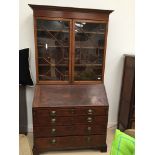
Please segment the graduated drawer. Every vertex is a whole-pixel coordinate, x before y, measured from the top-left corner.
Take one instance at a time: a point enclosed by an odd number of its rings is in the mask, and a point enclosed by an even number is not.
[[[97,147],[99,147],[104,145],[105,143],[106,145],[106,136],[104,135],[95,135],[91,136],[73,136],[61,137],[45,138],[35,138],[34,141],[35,147],[40,149],[41,150],[48,149],[55,150],[61,148],[61,149],[66,148],[64,149],[70,148],[77,147],[75,148],[79,148],[94,147],[92,146]]]
[[[90,115],[88,116],[94,115],[98,115],[107,116],[108,114],[108,107],[104,106],[96,107],[93,106],[93,107],[88,106],[90,107],[79,107],[75,108],[75,110],[74,114],[77,115]]]
[[[36,126],[48,126],[63,125],[72,125],[73,119],[73,117],[64,117],[66,116],[58,117],[43,116],[38,117],[34,116],[36,117],[33,117],[33,125]]]
[[[107,124],[108,118],[107,116],[77,116],[79,117],[74,117],[74,124],[86,124],[91,125],[91,124],[106,125]]]
[[[78,135],[82,135],[99,134],[105,134],[106,136],[106,130],[107,126],[105,125],[92,125],[94,126],[90,125],[71,125],[69,126],[61,126],[45,127],[34,127],[34,137],[42,137],[59,136],[64,136],[75,135],[73,136]]]
[[[70,117],[62,116],[54,117],[46,116],[42,117],[44,116],[40,117],[33,117],[33,122],[34,126],[50,126],[61,125],[65,125],[82,124],[98,124],[102,125],[107,123],[107,118],[108,120],[107,116],[74,116]]]
[[[94,107],[90,107],[91,106],[87,107],[81,107],[65,108],[59,108],[55,107],[42,109],[37,108],[33,108],[33,116],[39,117],[46,116],[70,116],[85,115],[104,115],[104,116],[108,115],[108,107],[106,106]]]

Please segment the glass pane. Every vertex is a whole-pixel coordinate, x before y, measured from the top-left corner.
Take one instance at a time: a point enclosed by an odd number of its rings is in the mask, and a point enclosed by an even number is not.
[[[77,81],[93,81],[91,80],[97,81],[101,81],[102,79],[102,65],[103,61],[104,43],[104,38],[106,26],[107,25],[103,23],[99,23],[81,22],[75,22],[75,66],[74,79]]]
[[[39,80],[53,80],[68,81],[69,79],[69,21],[60,21],[46,20],[38,19],[37,22],[37,36],[38,56],[38,61],[39,69],[38,67],[39,76]]]

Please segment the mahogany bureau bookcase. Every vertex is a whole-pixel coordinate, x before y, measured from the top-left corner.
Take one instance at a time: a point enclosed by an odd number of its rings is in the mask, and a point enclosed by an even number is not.
[[[33,153],[37,155],[42,152],[55,150],[80,149],[98,149],[103,152],[107,152],[106,137],[107,133],[108,111],[108,102],[106,92],[104,85],[104,74],[106,50],[109,15],[113,10],[105,10],[87,9],[63,7],[34,5],[28,5],[33,9],[34,25],[35,52],[36,68],[36,85],[32,109],[33,115],[33,122],[34,142]]]

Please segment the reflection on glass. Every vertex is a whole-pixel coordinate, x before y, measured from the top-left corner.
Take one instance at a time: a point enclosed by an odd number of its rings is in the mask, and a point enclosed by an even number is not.
[[[101,81],[102,79],[102,64],[103,60],[104,44],[104,37],[106,25],[103,23],[99,23],[81,22],[76,22],[75,25],[75,66],[74,79],[77,81],[90,81],[95,80]]]
[[[38,67],[39,75],[39,80],[55,80],[68,81],[69,79],[69,31],[69,22],[67,21],[55,21],[39,19],[37,21],[37,35],[38,55],[38,59],[39,69]]]

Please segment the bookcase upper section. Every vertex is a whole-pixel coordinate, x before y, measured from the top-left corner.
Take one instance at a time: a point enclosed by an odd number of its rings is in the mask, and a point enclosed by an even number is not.
[[[104,80],[104,76],[105,60],[106,52],[107,36],[109,15],[113,10],[104,10],[88,9],[74,8],[64,7],[50,6],[32,5],[28,5],[33,9],[34,21],[35,50],[36,62],[36,74],[37,84],[83,84],[102,83]]]

